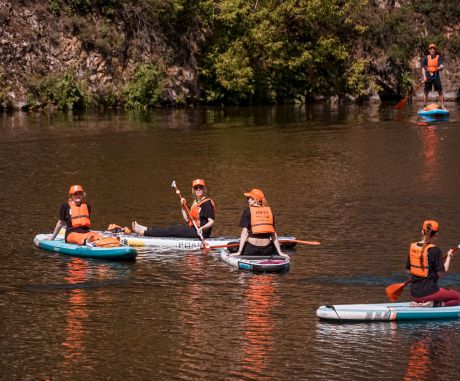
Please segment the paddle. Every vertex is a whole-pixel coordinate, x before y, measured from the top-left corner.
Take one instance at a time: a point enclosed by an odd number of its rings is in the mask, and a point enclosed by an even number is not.
[[[401,294],[404,288],[407,284],[411,282],[412,279],[408,279],[406,282],[402,283],[393,284],[386,287],[386,293],[389,299],[389,300],[393,302],[397,300]],[[452,248],[453,252],[457,252],[460,248],[460,244],[456,248]]]
[[[389,299],[389,300],[393,302],[397,300],[401,294],[404,288],[407,284],[411,282],[411,279],[408,279],[406,282],[402,283],[393,284],[386,287],[386,293]]]
[[[197,234],[203,244],[205,249],[209,249],[209,244],[206,242],[195,221],[192,217],[190,211],[187,206],[186,203],[182,204],[190,220],[195,228],[197,232]],[[179,190],[176,185],[176,181],[173,181],[171,185],[172,188],[175,188],[176,192],[176,193],[181,200],[182,200],[181,192]]]
[[[415,89],[415,90],[408,92],[410,93],[395,106],[395,109],[399,109],[398,110],[403,108],[407,102],[409,98],[412,93],[417,92],[417,91],[423,83],[426,83],[423,80]]]
[[[279,240],[280,243],[298,243],[308,245],[320,245],[321,243],[317,241],[311,241],[295,240],[297,239],[290,240],[287,239],[283,240]],[[239,243],[230,243],[232,244],[221,245],[209,246],[206,248],[204,247],[200,247],[200,249],[215,249],[224,248],[235,247],[239,246]]]

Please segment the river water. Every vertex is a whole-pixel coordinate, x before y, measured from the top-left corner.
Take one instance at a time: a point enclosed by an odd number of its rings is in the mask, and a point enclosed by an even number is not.
[[[397,112],[391,105],[335,108],[329,106],[246,108],[197,108],[189,110],[157,110],[147,114],[113,113],[76,115],[20,113],[0,115],[0,196],[2,253],[0,260],[1,380],[154,380],[159,379],[226,380],[401,380],[458,379],[460,368],[460,321],[439,321],[340,325],[319,322],[314,311],[322,304],[386,302],[385,285],[404,280],[404,265],[410,241],[418,238],[423,219],[438,219],[442,230],[437,242],[444,250],[460,241],[460,105],[450,103],[451,118],[419,125],[415,104]],[[241,210],[247,203],[242,193],[254,187],[263,189],[276,215],[278,232],[294,234],[298,239],[322,241],[322,246],[299,246],[292,255],[291,272],[281,275],[257,275],[235,271],[212,254],[143,250],[133,264],[72,258],[39,250],[32,245],[35,234],[51,232],[59,216],[59,209],[71,184],[82,183],[93,207],[93,227],[102,229],[110,223],[126,225],[133,221],[154,226],[180,222],[179,202],[170,186],[173,179],[185,195],[189,195],[191,179],[204,177],[218,209],[214,235],[238,235]],[[450,274],[442,283],[460,289],[460,258],[454,258]],[[407,290],[400,299],[408,300]]]

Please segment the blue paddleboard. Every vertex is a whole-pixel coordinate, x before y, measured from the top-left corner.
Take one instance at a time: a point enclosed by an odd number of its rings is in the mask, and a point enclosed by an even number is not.
[[[76,244],[66,243],[61,237],[54,240],[49,240],[49,235],[43,234],[38,234],[34,239],[34,244],[39,248],[45,250],[67,255],[80,257],[113,260],[132,260],[136,258],[137,252],[135,248],[127,246],[111,247],[106,248],[100,247],[81,246]]]

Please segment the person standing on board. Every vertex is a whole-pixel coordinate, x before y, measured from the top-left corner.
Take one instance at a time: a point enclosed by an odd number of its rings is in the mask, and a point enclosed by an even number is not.
[[[257,255],[264,256],[270,256],[278,254],[279,256],[289,257],[281,251],[280,244],[275,229],[274,216],[266,200],[263,192],[258,189],[253,189],[243,195],[247,197],[249,207],[243,209],[240,224],[242,228],[238,252],[230,255],[236,256],[239,255],[253,256]]]
[[[455,306],[460,304],[460,293],[452,289],[444,288],[440,288],[437,283],[439,278],[445,275],[449,269],[451,260],[454,254],[452,248],[447,252],[447,256],[444,262],[442,253],[440,248],[431,243],[434,241],[439,231],[439,223],[433,220],[428,220],[423,222],[422,233],[422,240],[411,244],[406,266],[407,271],[412,275],[411,286],[411,295],[414,301],[411,305],[418,306],[434,307],[443,306]]]
[[[211,234],[213,225],[215,221],[215,206],[214,201],[206,196],[206,188],[204,179],[197,179],[192,182],[192,196],[194,200],[190,209],[190,213],[199,231],[205,238],[209,238]],[[142,236],[159,237],[199,238],[198,233],[188,216],[185,207],[186,200],[182,198],[181,205],[182,215],[187,224],[181,224],[163,227],[148,227],[138,224],[136,220],[132,224],[133,231]]]
[[[440,55],[436,53],[436,48],[435,44],[429,44],[429,54],[424,58],[422,66],[422,76],[425,83],[424,88],[424,108],[428,102],[428,95],[434,86],[434,90],[438,92],[440,104],[442,109],[444,109],[444,96],[442,90],[442,86],[440,77],[440,73],[444,68],[443,60]]]
[[[62,227],[66,226],[65,237],[65,242],[81,245],[102,239],[104,237],[99,233],[90,231],[91,221],[90,222],[91,207],[85,200],[86,196],[81,185],[72,185],[69,190],[69,198],[68,202],[61,205],[60,212],[60,216],[50,240],[54,240],[59,233]]]

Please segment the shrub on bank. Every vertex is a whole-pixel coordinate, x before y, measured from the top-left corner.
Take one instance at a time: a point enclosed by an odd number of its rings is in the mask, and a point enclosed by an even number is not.
[[[91,104],[91,100],[82,83],[79,83],[74,73],[70,70],[62,75],[50,75],[42,79],[32,79],[29,83],[29,104],[31,108],[35,108],[39,106],[48,104],[56,106],[59,110],[84,110]]]
[[[127,108],[140,109],[144,109],[159,106],[163,92],[163,74],[156,65],[150,64],[140,64],[135,70],[132,79],[125,88],[124,94],[125,100],[125,105]]]

